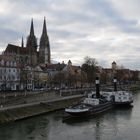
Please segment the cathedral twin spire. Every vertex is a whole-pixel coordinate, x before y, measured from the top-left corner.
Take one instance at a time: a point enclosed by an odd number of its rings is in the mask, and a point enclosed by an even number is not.
[[[34,36],[34,27],[33,20],[32,18],[31,22],[30,35]]]
[[[46,23],[46,19],[44,18],[43,28],[42,33],[40,40],[39,56],[39,59],[40,63],[50,63],[50,48],[49,39],[47,33]]]
[[[50,48],[49,41],[47,33],[46,23],[46,19],[44,18],[43,28],[42,33],[40,40],[39,49],[39,55],[38,62],[41,63],[50,63]],[[29,51],[29,55],[30,53],[31,55],[37,53],[37,41],[36,37],[34,33],[34,29],[33,18],[31,21],[30,33],[27,39],[26,49],[27,47]]]
[[[47,31],[46,24],[46,20],[44,16],[44,18],[43,29],[42,34],[47,35]]]
[[[37,51],[37,39],[35,35],[34,34],[34,29],[33,20],[32,18],[31,24],[30,33],[28,37],[27,38],[27,42],[26,46],[28,49],[30,54],[36,51]]]

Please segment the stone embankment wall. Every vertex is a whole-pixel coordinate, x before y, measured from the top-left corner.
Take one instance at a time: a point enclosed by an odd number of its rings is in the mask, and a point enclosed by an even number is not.
[[[27,103],[36,102],[42,100],[48,100],[50,99],[59,97],[59,94],[53,91],[49,91],[51,92],[26,92],[16,93],[18,92],[12,93],[1,93],[0,96],[0,105],[6,106],[20,104]]]
[[[31,117],[43,114],[60,109],[62,109],[75,103],[79,101],[83,96],[78,96],[66,98],[66,99],[61,97],[54,92],[55,93],[43,93],[39,95],[38,94],[34,95],[30,95],[25,97],[24,99],[24,103],[26,100],[25,106],[19,107],[21,108],[17,108],[2,110],[0,112],[0,123],[7,123],[5,122],[15,121],[28,118]],[[34,102],[32,103],[38,102],[39,100],[39,103],[34,105],[26,106],[26,103],[29,102]],[[21,97],[21,101],[18,101],[18,104],[21,103],[22,99]],[[54,100],[51,101],[52,97],[54,97]],[[18,97],[19,96],[15,97],[18,98]],[[56,98],[58,97],[59,99]]]

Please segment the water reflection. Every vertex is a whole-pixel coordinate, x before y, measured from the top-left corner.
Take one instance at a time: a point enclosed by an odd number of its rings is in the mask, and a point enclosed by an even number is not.
[[[30,139],[37,140],[41,139],[42,140],[43,136],[45,140],[46,140],[49,128],[48,130],[48,126],[49,122],[48,119],[45,117],[41,117],[41,120],[39,117],[35,117],[37,118],[25,120],[21,121],[15,122],[8,124],[0,126],[0,138],[3,140],[26,140]]]
[[[128,108],[123,108],[113,109],[103,114],[99,115],[95,117],[86,118],[80,119],[82,118],[70,118],[63,121],[64,112],[62,111],[57,111],[53,113],[25,120],[3,125],[0,126],[0,140],[86,140],[119,140],[133,140],[139,140],[140,124],[140,118],[139,120],[140,112],[140,94],[136,94],[134,98],[134,107]]]
[[[80,125],[85,126],[87,130],[88,130],[90,135],[93,134],[93,138],[96,140],[104,140],[108,139],[112,140],[114,138],[112,137],[120,138],[121,129],[123,129],[123,126],[126,126],[126,124],[130,119],[131,121],[132,107],[128,107],[130,108],[124,108],[118,109],[120,108],[116,108],[112,110],[111,110],[105,114],[96,116],[97,117],[90,117],[85,119],[83,118],[77,118],[71,117],[64,120],[63,123],[67,123],[65,124],[75,127],[73,126],[78,126]],[[89,139],[87,138],[91,139],[91,136],[87,136],[86,138]]]

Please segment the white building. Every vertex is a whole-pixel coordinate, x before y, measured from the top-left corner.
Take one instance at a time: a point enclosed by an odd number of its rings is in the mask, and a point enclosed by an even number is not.
[[[1,58],[0,59],[0,90],[16,90],[20,89],[20,69],[17,65],[16,61],[13,60],[5,57]]]

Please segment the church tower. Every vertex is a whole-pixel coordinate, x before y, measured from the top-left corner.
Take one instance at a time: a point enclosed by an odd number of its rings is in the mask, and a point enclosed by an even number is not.
[[[30,32],[29,36],[27,38],[27,42],[26,47],[31,49],[35,51],[37,50],[37,40],[35,35],[34,34],[34,29],[33,18],[31,22]]]
[[[37,64],[37,40],[35,35],[34,34],[34,29],[33,18],[31,22],[30,32],[29,36],[27,38],[27,42],[26,47],[28,51],[30,59],[29,60],[29,64],[33,65]]]
[[[39,56],[39,63],[46,63],[44,64],[50,63],[50,56],[51,56],[50,52],[50,48],[49,39],[47,34],[46,21],[44,17],[44,20],[42,34],[40,40]]]

